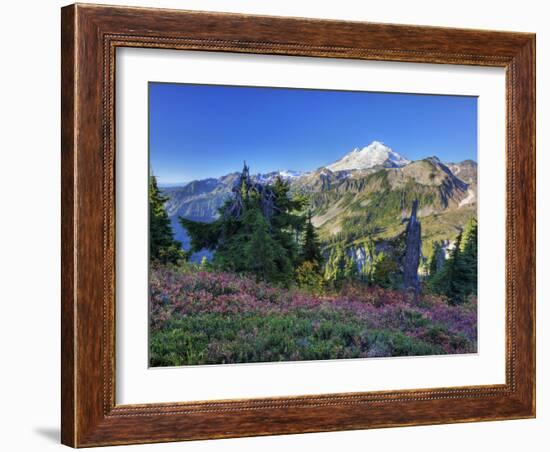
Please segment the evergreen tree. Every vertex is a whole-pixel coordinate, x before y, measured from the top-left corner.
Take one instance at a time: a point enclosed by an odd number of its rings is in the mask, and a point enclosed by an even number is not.
[[[318,270],[313,263],[309,261],[304,261],[296,270],[296,281],[299,287],[306,289],[314,293],[318,293],[322,292],[324,285],[323,278],[319,272],[319,268]]]
[[[376,246],[370,230],[367,230],[367,237],[362,244],[363,249],[365,253],[365,260],[363,265],[360,270],[359,275],[360,279],[370,284],[372,281],[376,251]]]
[[[324,279],[335,286],[339,286],[345,278],[344,273],[344,269],[346,265],[345,258],[345,254],[343,246],[341,243],[339,243],[331,249],[328,260],[325,266]]]
[[[357,266],[352,257],[348,255],[347,251],[342,243],[340,243],[333,247],[330,253],[329,258],[325,266],[324,277],[325,281],[337,288],[341,287],[344,282],[355,279],[359,277]]]
[[[443,274],[443,278],[440,284],[442,291],[449,299],[452,304],[458,304],[464,298],[464,289],[462,281],[464,271],[464,267],[461,255],[460,245],[462,240],[462,232],[460,232],[456,240],[450,257],[446,262]]]
[[[246,244],[243,249],[246,261],[246,269],[255,274],[260,280],[279,282],[284,284],[288,284],[291,278],[292,266],[290,260],[286,255],[285,251],[269,232],[269,225],[264,217],[258,209],[249,209],[245,215],[245,223],[249,224],[252,231],[250,239]]]
[[[151,260],[159,262],[163,264],[172,263],[176,263],[180,260],[185,258],[185,252],[182,250],[180,242],[175,240],[169,219],[164,206],[168,198],[162,195],[158,187],[155,175],[151,175],[149,182],[149,226],[150,256]]]
[[[465,228],[461,244],[461,255],[463,270],[463,284],[465,288],[465,292],[466,296],[472,294],[477,294],[477,283],[478,263],[477,246],[478,236],[477,229],[478,231],[477,221],[475,218],[471,218]]]
[[[438,271],[440,271],[444,262],[444,250],[442,244],[439,242],[434,242],[431,256],[429,260],[428,267],[428,277],[432,277],[436,275]]]
[[[304,205],[304,199],[290,196],[289,185],[280,178],[276,179],[273,185],[253,181],[245,164],[239,180],[233,190],[233,195],[219,210],[219,218],[211,223],[203,223],[180,218],[180,222],[190,235],[192,250],[206,248],[215,252],[213,264],[224,270],[252,273],[262,280],[288,285],[294,277],[294,269],[299,263],[298,244],[296,240],[297,232],[303,227],[304,217],[298,214]]]
[[[457,237],[454,243],[454,247],[449,258],[445,262],[443,269],[430,276],[430,287],[434,292],[446,295],[452,304],[459,304],[467,301],[468,295],[477,294],[477,219],[471,218],[466,225],[465,229]]]
[[[377,253],[374,259],[371,280],[372,284],[385,288],[393,288],[396,284],[394,276],[399,270],[397,262],[389,255],[386,252],[382,251]]]
[[[277,176],[271,188],[274,194],[276,209],[274,209],[273,222],[280,227],[289,227],[301,230],[304,224],[304,217],[300,215],[296,215],[296,213],[302,211],[307,203],[307,197],[299,194],[291,195],[289,182],[284,180],[279,176]]]
[[[358,271],[357,266],[353,258],[346,252],[345,251],[344,258],[344,266],[343,273],[344,279],[349,281],[350,280],[357,279],[359,275]]]
[[[309,212],[307,218],[300,257],[301,262],[311,262],[316,270],[320,272],[323,260],[320,245],[317,234],[311,220],[311,212]]]
[[[302,195],[291,195],[289,182],[284,180],[278,175],[271,187],[274,195],[274,203],[273,214],[271,220],[272,231],[277,241],[287,250],[289,258],[295,267],[300,264],[299,239],[303,230],[305,222],[305,218],[301,213],[305,207],[308,199]]]

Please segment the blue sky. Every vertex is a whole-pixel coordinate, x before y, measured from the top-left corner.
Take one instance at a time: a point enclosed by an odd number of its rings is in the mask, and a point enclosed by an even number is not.
[[[375,140],[381,141],[411,161],[434,155],[447,162],[454,162],[468,159],[477,160],[477,97],[404,94],[319,90],[180,84],[149,83],[149,140],[151,169],[161,183],[176,183],[209,177],[217,177],[241,169],[245,159],[253,173],[287,169],[309,171],[334,162],[356,147],[363,147]]]

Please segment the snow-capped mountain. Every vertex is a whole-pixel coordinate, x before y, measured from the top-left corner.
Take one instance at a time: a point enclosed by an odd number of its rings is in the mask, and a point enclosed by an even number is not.
[[[270,183],[274,181],[277,177],[281,177],[284,180],[289,180],[300,177],[308,173],[300,171],[288,170],[284,170],[280,171],[275,171],[267,173],[261,174],[254,174],[250,177],[261,182],[266,182]]]
[[[391,149],[391,148],[378,141],[374,141],[366,147],[360,148],[355,148],[341,159],[327,166],[331,171],[357,170],[368,169],[375,167],[395,168],[407,165],[410,161]]]
[[[300,171],[286,170],[282,170],[284,171],[279,171],[280,176],[283,178],[292,178],[299,177],[305,174],[304,172]]]

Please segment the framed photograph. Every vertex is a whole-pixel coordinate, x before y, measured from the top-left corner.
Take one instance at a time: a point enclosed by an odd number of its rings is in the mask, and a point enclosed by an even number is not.
[[[535,38],[534,34],[75,4],[62,8],[62,443],[78,447],[523,418],[535,417]]]

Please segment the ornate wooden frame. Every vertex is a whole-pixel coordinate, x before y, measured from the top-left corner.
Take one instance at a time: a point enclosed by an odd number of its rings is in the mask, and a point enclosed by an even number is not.
[[[76,4],[62,8],[62,383],[62,443],[75,447],[354,429],[459,422],[526,418],[535,417],[535,34],[226,14]],[[115,48],[123,46],[324,57],[505,67],[506,73],[507,136],[506,151],[507,180],[506,251],[506,383],[501,385],[336,394],[310,396],[116,406],[114,350],[115,314],[115,179],[114,106]]]

